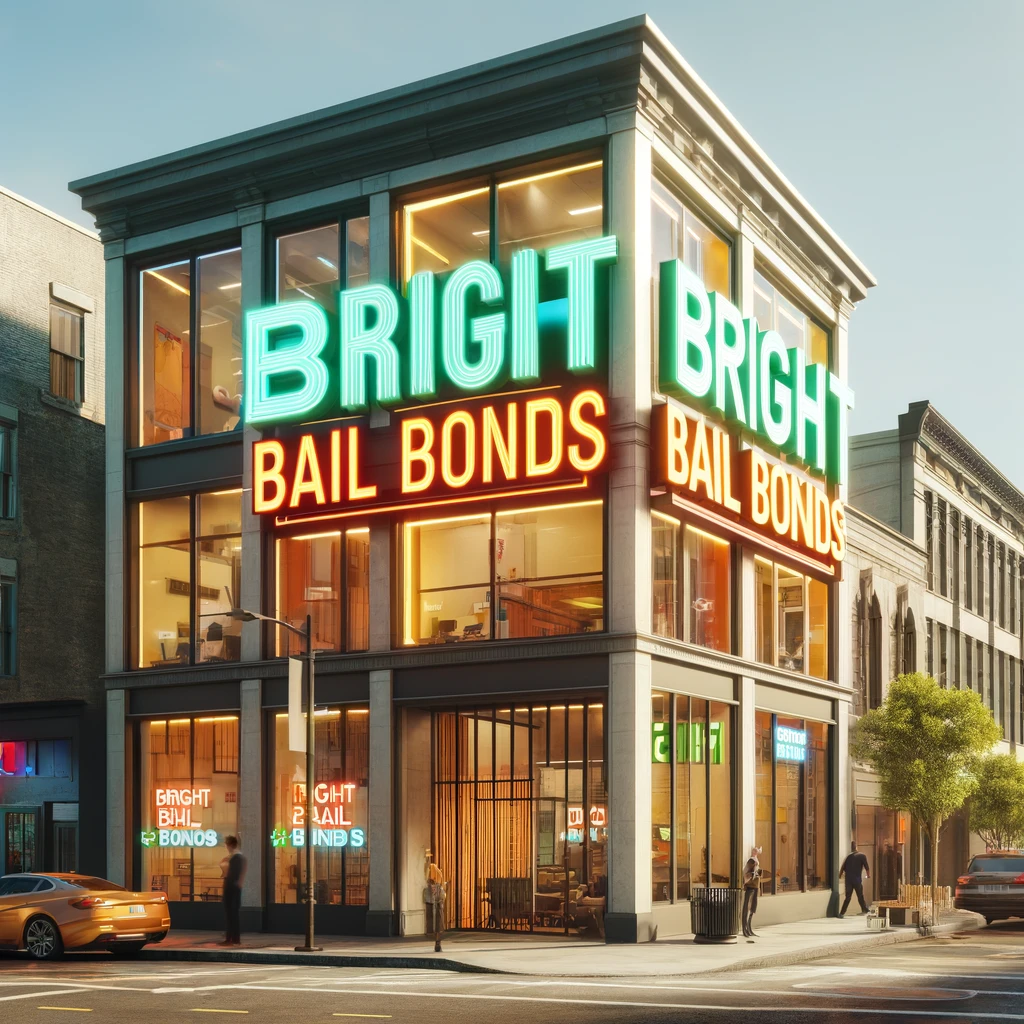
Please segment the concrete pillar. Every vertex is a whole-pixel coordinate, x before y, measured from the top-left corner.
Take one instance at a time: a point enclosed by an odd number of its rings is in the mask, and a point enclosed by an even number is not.
[[[107,690],[106,697],[107,771],[107,858],[106,877],[111,881],[122,885],[131,884],[127,854],[129,847],[127,840],[126,807],[129,795],[126,788],[126,694],[123,689]]]
[[[416,708],[404,708],[400,713],[400,740],[398,753],[399,773],[397,783],[399,815],[399,825],[397,842],[399,933],[403,935],[423,935],[425,930],[425,908],[423,890],[426,880],[426,869],[431,856],[431,715],[429,711]]]
[[[234,598],[243,609],[275,615],[275,608],[262,609],[262,534],[260,518],[252,512],[252,444],[261,437],[260,431],[247,425],[243,429],[243,487],[241,520],[242,524],[242,567],[240,593]],[[263,306],[265,294],[264,269],[264,251],[265,235],[262,204],[240,209],[242,274],[241,303],[243,312]],[[241,657],[243,661],[256,661],[262,657],[261,622],[243,623],[241,642]],[[254,867],[249,850],[250,870]]]
[[[605,921],[607,942],[636,942],[653,940],[651,876],[651,660],[649,655],[634,651],[611,654],[608,711],[606,722],[610,813],[608,910]]]
[[[105,597],[107,610],[106,625],[105,666],[107,672],[119,672],[126,668],[125,617],[121,611],[125,606],[125,505],[124,494],[125,398],[123,389],[125,348],[125,266],[123,241],[108,243],[104,249],[106,264],[105,291],[105,372],[107,381],[105,407],[105,481],[106,503]]]
[[[243,890],[241,918],[243,930],[260,930],[262,926],[262,908],[264,904],[264,883],[263,856],[265,844],[263,809],[263,743],[262,684],[258,679],[240,681],[240,739],[238,817],[237,828],[242,850],[248,861],[246,885]]]
[[[394,900],[393,781],[392,672],[388,670],[374,670],[369,673],[370,711],[369,734],[369,807],[368,842],[370,855],[369,878],[369,906],[366,925],[368,935],[391,935],[394,931],[395,904]]]
[[[733,744],[733,755],[736,761],[736,778],[734,819],[738,827],[736,833],[738,840],[736,845],[734,869],[737,878],[756,840],[756,756],[755,733],[756,724],[755,705],[755,679],[744,676],[738,682],[740,704],[737,713],[736,733]]]

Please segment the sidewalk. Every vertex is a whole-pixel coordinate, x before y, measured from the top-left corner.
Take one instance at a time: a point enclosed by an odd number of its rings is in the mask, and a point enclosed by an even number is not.
[[[636,945],[611,945],[569,937],[478,932],[453,933],[443,941],[443,953],[435,954],[429,938],[380,938],[324,936],[316,940],[324,949],[318,954],[295,953],[294,947],[302,941],[300,936],[253,934],[244,937],[242,947],[224,948],[217,946],[220,936],[204,931],[173,930],[161,944],[145,947],[142,959],[382,968],[406,967],[476,973],[500,973],[579,978],[603,977],[681,976],[796,963],[821,957],[854,954],[873,947],[911,941],[921,937],[913,927],[868,931],[863,917],[828,918],[764,927],[755,943],[741,939],[733,945],[697,945],[689,934]],[[976,915],[954,911],[932,931],[937,935],[977,929],[983,920]]]

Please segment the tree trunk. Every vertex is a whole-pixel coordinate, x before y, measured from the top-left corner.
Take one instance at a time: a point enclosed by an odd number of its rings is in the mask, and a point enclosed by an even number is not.
[[[932,924],[937,923],[938,883],[938,857],[939,835],[942,820],[937,816],[930,822],[931,840],[931,887],[932,909]]]

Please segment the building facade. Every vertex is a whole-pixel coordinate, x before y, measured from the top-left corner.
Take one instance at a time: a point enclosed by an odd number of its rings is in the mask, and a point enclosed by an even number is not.
[[[762,846],[765,921],[821,916],[835,902],[836,854],[847,842],[847,731],[853,691],[841,673],[850,620],[838,612],[844,552],[848,320],[874,280],[645,17],[72,184],[104,239],[108,284],[107,651],[109,875],[169,892],[178,924],[213,922],[223,834],[238,832],[251,862],[244,902],[250,927],[298,930],[302,918],[305,760],[289,743],[287,660],[303,642],[274,623],[240,622],[236,607],[309,629],[316,660],[315,899],[322,929],[422,934],[424,870],[434,861],[449,882],[449,917],[456,927],[546,931],[632,942],[688,930],[692,888],[735,883],[750,846]]]
[[[98,236],[0,187],[0,873],[22,870],[105,870],[105,695],[103,683],[104,377],[104,260]]]
[[[913,628],[912,658],[895,656],[880,654],[884,671],[873,676],[870,661],[867,676],[883,682],[909,663],[934,676],[941,685],[976,691],[1003,731],[997,750],[1023,756],[1024,698],[1022,691],[1022,660],[1024,637],[1024,496],[929,402],[912,403],[895,429],[851,438],[851,502],[912,542],[913,551],[924,552],[923,602],[918,606],[912,595],[902,620],[897,606],[895,619],[882,618],[883,645],[887,630]],[[970,832],[964,811],[949,821],[940,840],[940,884],[953,885],[973,853],[984,852],[982,840]],[[865,605],[869,637],[873,608]],[[908,594],[913,595],[918,581],[908,579]]]

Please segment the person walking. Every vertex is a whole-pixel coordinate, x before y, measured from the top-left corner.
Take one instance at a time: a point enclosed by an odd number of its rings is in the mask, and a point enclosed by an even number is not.
[[[751,855],[745,865],[743,879],[744,897],[742,915],[742,925],[743,935],[749,939],[758,938],[757,934],[753,931],[752,920],[757,908],[760,889],[762,869],[759,864],[760,847],[751,849]]]
[[[441,941],[445,928],[445,915],[446,893],[443,876],[440,868],[432,862],[428,866],[427,883],[424,890],[424,897],[426,906],[428,933],[433,933],[435,941],[434,952],[442,952]]]
[[[246,859],[238,850],[238,838],[229,834],[225,839],[227,855],[221,862],[224,871],[223,890],[223,902],[225,910],[226,926],[225,940],[219,945],[226,946],[240,946],[240,910],[242,887],[244,883],[247,864]]]
[[[870,878],[868,863],[866,856],[862,853],[857,851],[856,841],[851,841],[851,853],[845,859],[840,869],[840,873],[845,879],[845,898],[838,916],[844,918],[854,892],[856,893],[862,914],[868,912],[868,907],[865,901],[863,892],[862,871],[864,876]]]

